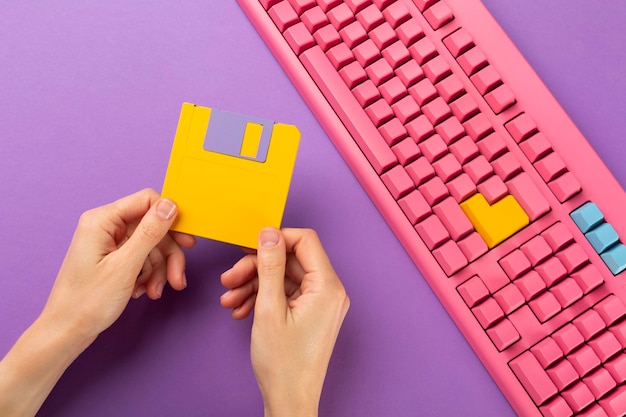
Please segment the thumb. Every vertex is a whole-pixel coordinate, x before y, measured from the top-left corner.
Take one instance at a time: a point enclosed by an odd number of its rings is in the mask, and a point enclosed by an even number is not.
[[[120,249],[124,254],[125,258],[130,260],[133,264],[142,265],[152,249],[164,238],[174,221],[178,212],[177,206],[171,200],[162,198],[154,204],[143,217],[132,234]]]
[[[256,311],[277,308],[282,312],[286,307],[286,301],[284,283],[285,275],[286,253],[285,243],[280,230],[273,228],[266,228],[261,231],[259,235],[259,242],[257,250],[258,288],[256,303]]]

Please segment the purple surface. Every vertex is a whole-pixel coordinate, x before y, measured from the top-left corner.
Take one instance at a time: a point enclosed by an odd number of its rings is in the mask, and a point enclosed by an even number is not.
[[[12,2],[0,12],[0,315],[0,355],[4,354],[43,307],[80,213],[145,187],[161,188],[181,104],[186,101],[294,124],[301,128],[302,141],[283,224],[317,228],[353,302],[332,359],[320,408],[323,416],[514,416],[513,411],[366,196],[326,136],[234,0],[162,2],[88,1]],[[219,275],[241,255],[238,249],[204,240],[188,256],[189,288],[181,294],[167,289],[162,300],[132,302],[125,314],[68,370],[43,407],[40,416],[245,416],[262,414],[261,400],[249,361],[250,320],[235,323],[219,305]],[[594,8],[584,0],[506,2],[484,1],[622,184],[626,184],[624,137],[626,53],[624,49],[626,4],[620,0],[606,1]]]

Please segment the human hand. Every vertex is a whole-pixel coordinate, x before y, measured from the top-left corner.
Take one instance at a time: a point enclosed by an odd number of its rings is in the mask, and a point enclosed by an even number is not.
[[[222,284],[230,289],[221,297],[221,303],[224,307],[233,309],[232,316],[238,320],[247,317],[254,307],[254,317],[251,340],[251,356],[253,368],[264,400],[266,416],[317,415],[319,401],[328,366],[341,325],[349,308],[349,299],[324,250],[316,233],[312,230],[292,229],[279,230],[267,228],[260,233],[257,253],[245,256],[221,276]]]
[[[155,190],[146,189],[107,205],[87,211],[81,216],[70,246],[42,315],[53,316],[57,323],[64,323],[82,334],[88,339],[92,339],[112,324],[121,314],[132,295],[139,298],[145,291],[152,300],[160,298],[166,280],[174,289],[181,290],[186,287],[185,268],[185,259],[182,249],[192,247],[196,240],[191,236],[168,231],[177,214],[177,206],[169,200],[160,198]]]

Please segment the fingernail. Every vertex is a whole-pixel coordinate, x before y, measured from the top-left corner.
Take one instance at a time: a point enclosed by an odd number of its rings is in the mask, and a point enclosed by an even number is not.
[[[183,271],[182,280],[184,288],[188,287],[187,286],[187,282],[186,273],[184,272]]]
[[[137,299],[141,297],[144,293],[145,295],[146,290],[144,286],[142,286],[138,288],[134,291],[133,298]]]
[[[278,230],[271,228],[266,228],[261,231],[259,237],[259,247],[269,248],[275,246],[278,242],[280,238]]]
[[[177,208],[175,204],[171,200],[163,198],[157,202],[156,209],[157,213],[161,218],[165,220],[169,220],[176,214]]]
[[[163,292],[164,286],[164,284],[166,283],[162,282],[158,284],[156,290],[159,299],[160,298],[161,298]]]

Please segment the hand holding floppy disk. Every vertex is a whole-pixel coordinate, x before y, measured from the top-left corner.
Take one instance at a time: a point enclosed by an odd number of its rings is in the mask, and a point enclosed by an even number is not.
[[[161,196],[174,200],[179,208],[179,215],[171,230],[256,249],[258,233],[266,226],[280,227],[296,157],[300,136],[297,127],[210,108],[184,103],[181,112]]]

